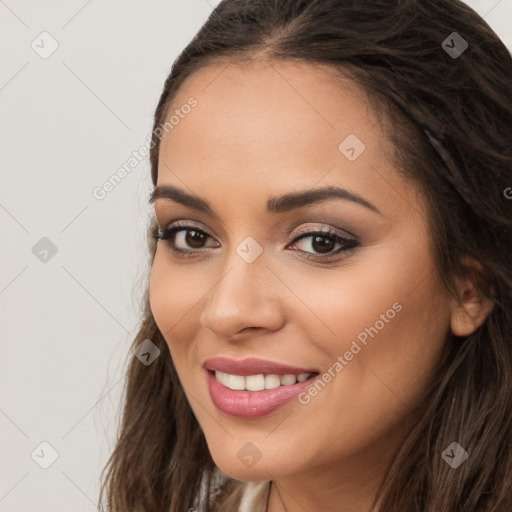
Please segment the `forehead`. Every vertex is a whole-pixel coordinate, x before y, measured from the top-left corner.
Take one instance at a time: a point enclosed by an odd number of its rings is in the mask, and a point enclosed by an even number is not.
[[[259,189],[269,195],[321,185],[339,184],[364,194],[373,204],[381,204],[384,211],[387,193],[391,208],[407,192],[395,190],[406,185],[394,170],[391,160],[392,150],[383,133],[376,115],[370,107],[365,93],[355,84],[342,76],[336,76],[331,67],[294,61],[239,63],[221,62],[204,67],[195,72],[183,83],[168,110],[166,120],[173,114],[178,121],[162,139],[159,158],[158,184],[186,185],[195,191],[215,183],[215,194],[247,190],[249,196]],[[191,98],[198,103],[193,109],[181,109]]]
[[[212,142],[217,149],[228,145],[232,149],[242,146],[247,153],[251,146],[264,145],[268,149],[277,148],[284,155],[288,147],[290,151],[297,151],[297,144],[305,149],[315,146],[325,146],[337,149],[339,143],[350,133],[354,133],[361,139],[375,144],[382,142],[376,130],[377,119],[369,106],[363,91],[351,81],[335,74],[331,67],[297,61],[258,61],[239,64],[219,63],[208,66],[193,73],[182,85],[169,110],[169,115],[186,103],[191,96],[197,99],[198,104],[186,121],[173,129],[175,144],[181,143],[180,134],[187,135],[193,129],[200,133],[204,142]]]

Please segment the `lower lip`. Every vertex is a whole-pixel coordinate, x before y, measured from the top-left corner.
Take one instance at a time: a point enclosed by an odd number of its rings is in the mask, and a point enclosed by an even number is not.
[[[302,392],[312,384],[312,383],[319,375],[316,374],[305,380],[292,385],[280,386],[276,388],[272,389],[257,391],[237,390],[233,390],[219,383],[212,371],[204,370],[206,373],[206,377],[210,395],[215,406],[222,412],[230,416],[241,418],[255,418],[270,414],[298,396]]]

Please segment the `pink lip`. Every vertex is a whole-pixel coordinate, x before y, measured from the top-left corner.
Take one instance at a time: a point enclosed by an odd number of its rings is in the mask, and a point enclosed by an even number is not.
[[[311,385],[314,380],[319,377],[318,372],[314,370],[289,366],[252,358],[241,361],[237,361],[224,358],[214,358],[207,360],[204,364],[204,371],[210,395],[213,403],[220,411],[232,417],[249,419],[263,416],[272,413],[292,400]],[[292,385],[282,386],[272,389],[257,391],[233,390],[219,383],[215,376],[214,370],[237,375],[275,374],[279,375],[309,373],[316,373],[307,379]]]
[[[317,369],[295,367],[279,363],[264,360],[256,358],[249,358],[242,360],[236,360],[223,357],[214,357],[206,360],[203,365],[207,370],[220,371],[231,374],[244,376],[262,374],[271,374],[282,375],[291,374],[298,375],[302,373],[318,373]]]
[[[273,389],[258,391],[236,390],[232,390],[218,382],[213,372],[209,370],[204,370],[211,398],[215,406],[222,412],[230,416],[238,418],[255,418],[269,414],[273,412],[292,400],[312,384],[312,381],[318,377],[316,374],[301,382],[293,385],[281,386]]]

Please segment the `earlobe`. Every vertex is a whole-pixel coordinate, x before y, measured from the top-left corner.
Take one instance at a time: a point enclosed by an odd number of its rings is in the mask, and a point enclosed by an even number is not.
[[[486,298],[482,303],[459,304],[454,312],[452,312],[451,323],[451,329],[454,335],[461,337],[468,336],[478,329],[484,322],[491,312],[494,306],[493,302]]]
[[[464,263],[472,268],[469,277],[457,280],[459,295],[458,301],[454,296],[451,318],[451,329],[454,335],[462,337],[470,335],[480,327],[493,310],[494,306],[494,302],[485,295],[477,286],[475,277],[479,273],[486,272],[482,265],[474,260],[466,258]]]

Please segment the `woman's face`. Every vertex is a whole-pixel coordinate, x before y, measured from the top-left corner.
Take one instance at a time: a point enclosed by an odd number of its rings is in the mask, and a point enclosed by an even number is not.
[[[324,467],[338,475],[347,467],[353,476],[385,463],[403,440],[403,429],[432,378],[450,325],[449,294],[443,287],[433,261],[423,198],[414,184],[405,181],[393,167],[383,133],[362,92],[349,82],[335,82],[327,69],[306,64],[261,62],[251,65],[212,65],[193,74],[183,85],[167,116],[175,115],[162,139],[157,185],[178,188],[181,195],[161,194],[154,201],[159,228],[180,227],[168,240],[159,240],[151,275],[150,302],[154,318],[165,339],[187,397],[202,428],[214,460],[223,472],[237,479],[258,481],[304,474],[320,475]],[[337,194],[313,194],[328,187]],[[301,193],[312,194],[309,199],[291,198]],[[174,253],[169,243],[187,254]],[[214,369],[232,376],[214,375]]]

